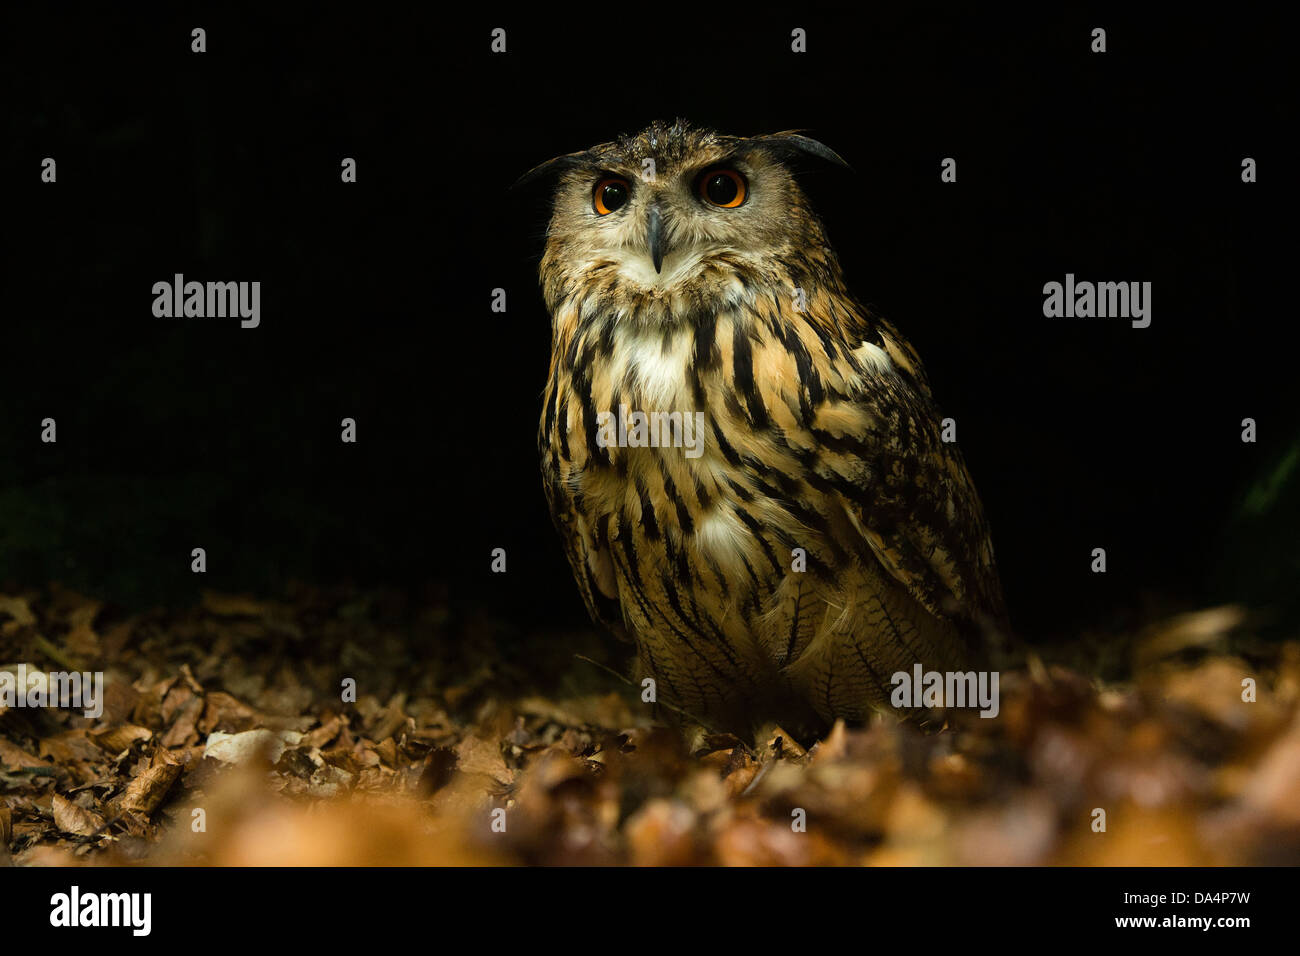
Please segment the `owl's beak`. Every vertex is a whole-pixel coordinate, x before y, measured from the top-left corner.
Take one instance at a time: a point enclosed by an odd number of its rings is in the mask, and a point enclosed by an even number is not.
[[[647,218],[647,240],[656,273],[660,273],[665,251],[665,244],[662,214],[657,203],[653,203],[650,207]]]

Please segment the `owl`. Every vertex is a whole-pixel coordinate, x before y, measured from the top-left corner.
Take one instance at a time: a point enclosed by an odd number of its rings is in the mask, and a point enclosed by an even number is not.
[[[636,644],[635,677],[673,714],[714,730],[748,734],[770,721],[812,733],[838,718],[860,723],[876,712],[898,712],[893,674],[961,670],[979,663],[1005,612],[989,531],[972,479],[955,444],[944,440],[943,425],[918,354],[891,324],[862,307],[846,286],[836,254],[790,167],[803,156],[845,165],[831,149],[794,131],[740,138],[677,121],[545,162],[524,177],[554,182],[553,208],[540,267],[541,289],[552,320],[552,350],[538,437],[545,493],[574,576],[594,620]]]

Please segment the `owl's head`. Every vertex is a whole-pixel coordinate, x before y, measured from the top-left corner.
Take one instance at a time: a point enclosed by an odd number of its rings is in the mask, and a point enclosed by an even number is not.
[[[545,285],[549,269],[567,290],[598,287],[646,297],[701,300],[737,274],[788,273],[792,256],[833,257],[826,245],[822,227],[791,172],[790,161],[801,153],[845,166],[843,159],[821,143],[793,132],[751,137],[726,136],[679,121],[671,125],[656,123],[640,133],[550,160],[526,174],[521,182],[552,174],[557,180],[542,272]]]

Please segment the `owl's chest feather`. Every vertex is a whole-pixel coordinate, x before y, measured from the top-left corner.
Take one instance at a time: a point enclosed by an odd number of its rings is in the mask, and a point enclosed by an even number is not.
[[[700,547],[708,547],[724,517],[731,490],[719,478],[725,467],[718,440],[722,423],[716,403],[719,393],[710,371],[693,366],[694,336],[684,331],[675,334],[630,332],[618,336],[606,360],[594,362],[591,371],[591,407],[597,417],[596,442],[600,447],[578,479],[585,499],[596,510],[617,515],[623,523],[646,523]],[[586,426],[584,422],[570,421],[570,428]]]
[[[798,407],[798,371],[778,344],[756,341],[744,357],[747,365],[738,382],[735,327],[725,314],[707,329],[621,329],[605,336],[606,349],[593,350],[587,365],[553,379],[552,387],[569,388],[570,399],[560,403],[567,413],[554,422],[563,444],[576,454],[566,479],[593,521],[611,515],[611,533],[624,535],[631,527],[649,528],[646,547],[674,547],[704,568],[750,576],[774,568],[771,556],[789,539],[804,530],[785,507],[765,493],[753,470],[764,459],[777,463],[778,429],[756,428],[748,416],[760,406],[772,424],[791,424]]]

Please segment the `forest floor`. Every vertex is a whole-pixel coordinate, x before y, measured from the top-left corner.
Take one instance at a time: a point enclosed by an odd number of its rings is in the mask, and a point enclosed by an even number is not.
[[[883,718],[862,729],[838,726],[807,750],[774,725],[749,743],[721,734],[684,735],[660,724],[618,675],[617,650],[592,632],[516,634],[484,612],[465,613],[434,600],[421,607],[388,593],[326,593],[303,588],[276,602],[208,593],[195,608],[129,614],[58,587],[39,592],[0,594],[0,688],[34,672],[104,672],[102,714],[39,706],[0,693],[0,864],[639,864],[809,865],[824,864],[1300,864],[1300,644],[1253,641],[1241,611],[1220,607],[1174,617],[1130,635],[1091,641],[1121,659],[1120,680],[1100,680],[1097,660],[1049,661],[1032,652],[1001,674],[998,717],[954,710],[938,732]]]

